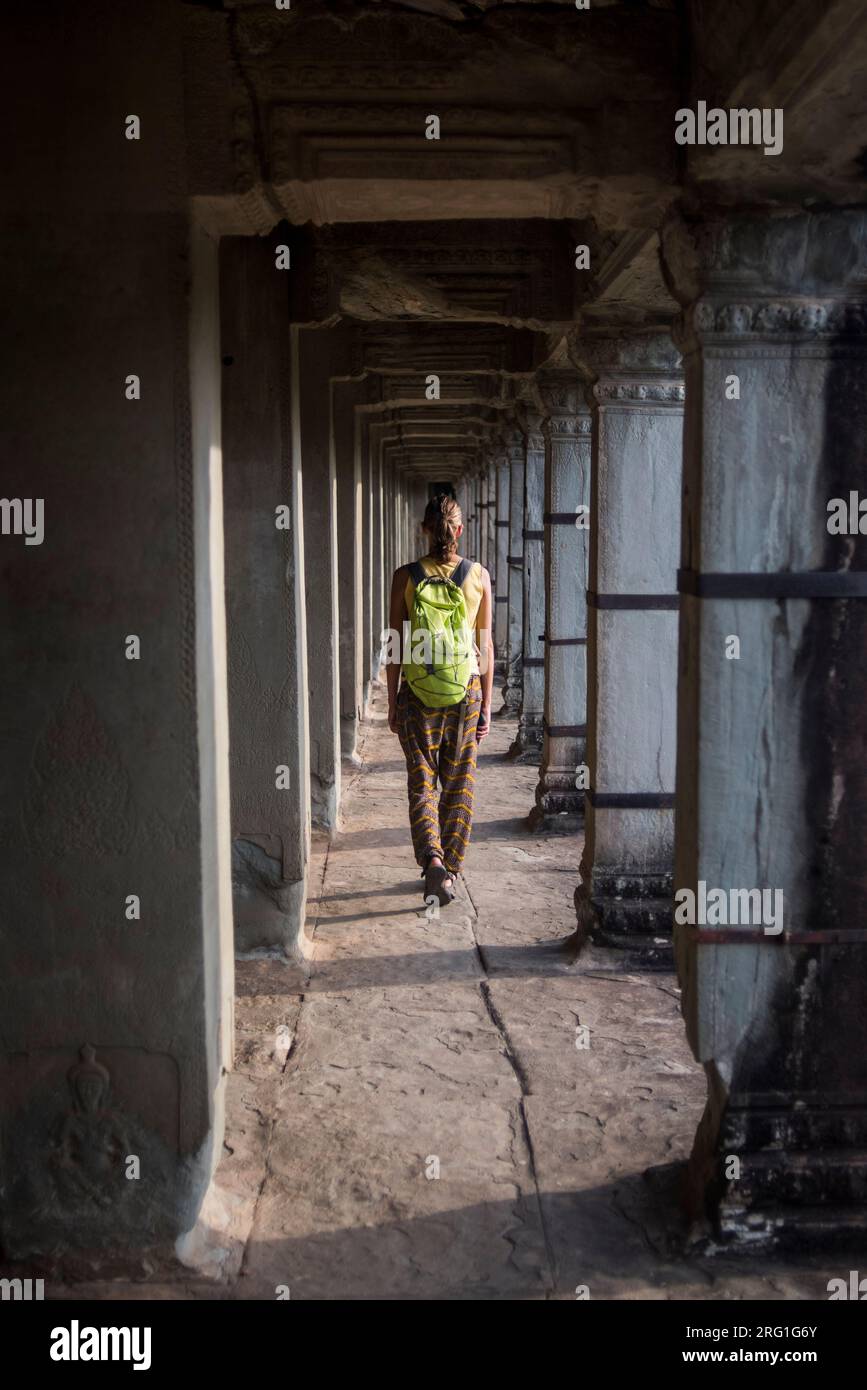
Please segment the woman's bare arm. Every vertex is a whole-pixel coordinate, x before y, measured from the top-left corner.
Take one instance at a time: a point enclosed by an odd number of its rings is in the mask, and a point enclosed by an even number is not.
[[[397,649],[402,652],[403,632],[403,624],[408,618],[405,599],[405,594],[408,572],[405,566],[395,571],[392,582],[389,609],[389,627],[392,632],[397,634]],[[388,661],[386,667],[386,676],[388,692],[388,723],[390,731],[397,733],[396,705],[401,666],[399,661]],[[393,638],[389,643],[389,647],[395,647]]]
[[[480,715],[480,724],[477,735],[478,740],[485,737],[489,730],[494,676],[494,650],[492,636],[492,596],[490,576],[486,569],[482,568],[483,591],[476,620],[476,638],[480,651],[481,684],[482,692],[482,707]]]

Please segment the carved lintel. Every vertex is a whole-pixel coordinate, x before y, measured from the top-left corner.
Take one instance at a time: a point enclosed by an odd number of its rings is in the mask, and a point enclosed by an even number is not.
[[[668,331],[639,333],[611,330],[603,333],[580,331],[569,335],[569,355],[581,377],[588,384],[605,379],[642,382],[664,381],[677,381],[680,373],[680,355]]]
[[[754,338],[785,342],[836,337],[857,338],[867,333],[867,214],[840,208],[834,211],[688,217],[675,211],[664,224],[661,235],[662,265],[670,290],[684,308],[674,334],[685,351],[714,338],[728,342]]]

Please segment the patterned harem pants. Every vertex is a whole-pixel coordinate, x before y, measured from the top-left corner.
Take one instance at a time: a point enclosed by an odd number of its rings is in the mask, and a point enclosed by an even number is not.
[[[460,722],[460,706],[433,709],[423,706],[404,680],[397,697],[397,728],[407,765],[410,827],[416,859],[423,869],[431,855],[438,855],[451,873],[459,874],[471,831],[477,748],[476,732],[481,705],[481,687],[478,675],[474,675],[468,685],[460,750],[455,748]],[[437,801],[438,776],[442,788]]]

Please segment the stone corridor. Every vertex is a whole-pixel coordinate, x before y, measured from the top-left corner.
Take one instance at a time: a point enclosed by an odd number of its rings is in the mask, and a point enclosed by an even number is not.
[[[577,967],[568,965],[560,945],[571,927],[567,887],[576,851],[574,838],[528,832],[524,808],[537,771],[506,759],[515,721],[497,718],[480,755],[478,817],[459,899],[432,922],[421,905],[405,822],[405,775],[396,740],[387,730],[380,690],[360,743],[363,764],[345,788],[342,826],[332,844],[318,843],[307,928],[311,963],[304,972],[265,954],[237,962],[236,1069],[230,1080],[226,1141],[217,1179],[184,1252],[199,1272],[143,1263],[139,1278],[79,1282],[64,1293],[75,1298],[275,1298],[282,1285],[293,1299],[790,1299],[823,1297],[830,1271],[820,1260],[733,1259],[684,1229],[677,1189],[704,1101],[704,1079],[683,1038],[676,979],[665,973],[624,974],[618,953],[590,947]],[[576,1048],[577,1028],[589,1028],[589,1046]]]
[[[0,381],[4,473],[0,503],[0,886],[0,1274],[26,1267],[62,1296],[200,1298],[565,1299],[824,1297],[823,1251],[856,1270],[867,1239],[867,500],[861,501],[867,434],[867,28],[859,0],[592,0],[309,0],[286,7],[271,0],[10,0],[4,81],[15,139],[0,263],[10,362]],[[477,823],[459,900],[428,921],[409,844],[402,757],[383,712],[408,565],[437,542],[421,520],[434,499],[483,592],[501,711],[482,750]]]

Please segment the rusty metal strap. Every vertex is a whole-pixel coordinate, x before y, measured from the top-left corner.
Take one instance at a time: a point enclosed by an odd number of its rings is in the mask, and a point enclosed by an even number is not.
[[[774,935],[760,929],[712,928],[675,924],[674,931],[686,933],[688,939],[704,945],[735,944],[745,945],[762,943],[796,945],[848,945],[867,944],[867,929],[785,932]]]
[[[867,597],[867,571],[831,571],[752,573],[700,573],[693,570],[680,569],[678,573],[678,589],[680,593],[702,598],[757,599],[797,598],[804,599],[838,599]]]
[[[581,737],[586,736],[587,728],[586,724],[576,725],[552,725],[548,723],[547,719],[543,717],[542,722],[542,727],[545,733],[552,737]]]
[[[588,607],[600,610],[624,610],[629,611],[652,610],[679,610],[679,596],[675,594],[602,594],[592,590],[587,590],[586,599]]]

